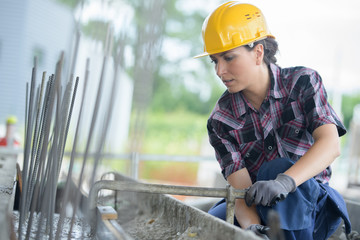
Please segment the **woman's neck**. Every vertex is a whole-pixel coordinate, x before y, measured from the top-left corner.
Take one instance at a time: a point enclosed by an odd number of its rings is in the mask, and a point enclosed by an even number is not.
[[[266,97],[267,96],[270,84],[270,77],[269,70],[266,64],[263,64],[259,70],[257,76],[254,77],[254,84],[252,84],[250,88],[243,90],[243,94],[247,99],[253,106],[255,109],[259,110],[262,103]]]

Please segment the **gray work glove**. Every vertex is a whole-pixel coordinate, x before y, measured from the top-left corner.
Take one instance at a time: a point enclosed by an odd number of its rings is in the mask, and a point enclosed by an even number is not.
[[[260,204],[264,206],[271,206],[275,204],[279,201],[283,200],[287,197],[288,193],[296,191],[296,184],[293,178],[285,174],[281,173],[277,175],[276,180],[261,181],[255,182],[249,189],[246,194],[245,199],[246,204],[250,207],[253,203],[256,205]]]
[[[266,240],[269,240],[268,236],[267,235],[267,234],[270,229],[269,227],[258,224],[253,224],[249,226],[246,230],[249,230],[253,232],[258,236],[261,237]]]

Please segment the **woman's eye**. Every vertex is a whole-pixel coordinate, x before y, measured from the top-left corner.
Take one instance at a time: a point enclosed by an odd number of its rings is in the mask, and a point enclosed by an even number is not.
[[[231,56],[226,56],[225,55],[224,60],[228,62],[232,60],[234,58]]]
[[[211,63],[217,64],[217,60],[213,59],[211,59]]]

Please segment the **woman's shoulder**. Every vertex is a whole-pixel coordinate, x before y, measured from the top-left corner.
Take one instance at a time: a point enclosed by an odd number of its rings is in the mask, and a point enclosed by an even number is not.
[[[211,115],[218,111],[221,111],[221,109],[226,109],[229,105],[231,100],[230,97],[230,93],[226,90],[220,97],[215,104],[214,108],[213,109]]]
[[[230,91],[226,90],[217,101],[209,117],[211,120],[214,116],[215,115],[232,115],[232,103],[234,99],[232,97],[233,94],[232,94],[228,92]]]
[[[301,86],[302,87],[305,85],[313,85],[319,82],[321,82],[321,77],[317,71],[311,68],[303,66],[296,66],[294,67],[280,68],[280,72],[281,80],[286,87],[287,85],[287,88],[291,88],[291,89],[297,86]]]
[[[299,76],[304,76],[309,75],[307,76],[314,75],[312,74],[318,75],[318,72],[315,70],[311,68],[303,66],[295,66],[293,67],[281,68],[281,74],[282,76],[286,76],[294,79],[295,78],[296,80],[296,76],[301,77]]]

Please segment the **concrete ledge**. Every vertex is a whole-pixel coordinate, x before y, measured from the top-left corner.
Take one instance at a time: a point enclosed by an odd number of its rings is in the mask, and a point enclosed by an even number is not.
[[[118,191],[115,198],[106,199],[99,197],[99,203],[102,205],[114,204],[114,199],[118,214],[118,222],[127,234],[136,239],[146,239],[147,236],[154,236],[154,239],[167,239],[171,236],[177,239],[234,239],[238,240],[245,239],[261,239],[252,232],[245,231],[226,222],[210,215],[194,207],[187,205],[180,201],[166,194],[142,193],[138,192]],[[125,181],[131,185],[134,180],[128,178],[117,174],[115,179],[118,181]]]
[[[13,233],[12,218],[14,199],[15,195],[16,179],[16,165],[17,155],[11,154],[4,155],[0,155],[0,215],[0,227],[1,239],[10,239]]]

